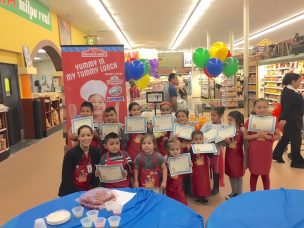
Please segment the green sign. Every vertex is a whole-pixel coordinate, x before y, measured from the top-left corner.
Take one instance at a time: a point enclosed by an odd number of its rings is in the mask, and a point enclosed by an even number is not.
[[[14,13],[28,20],[49,30],[52,30],[51,21],[51,16],[49,8],[45,6],[37,0],[0,0],[0,7],[1,7]]]

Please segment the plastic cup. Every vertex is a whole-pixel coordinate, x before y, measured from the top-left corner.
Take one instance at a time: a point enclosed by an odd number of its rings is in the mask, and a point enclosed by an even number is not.
[[[124,206],[118,203],[113,207],[113,214],[116,215],[121,215],[122,209],[123,207]]]
[[[118,204],[116,201],[107,201],[106,203],[105,201],[105,206],[107,210],[108,211],[112,211],[114,207]]]
[[[97,220],[99,212],[98,210],[89,210],[86,214],[88,218],[90,218],[93,223],[96,219]]]
[[[93,222],[92,221],[89,217],[85,217],[81,219],[80,222],[82,225],[82,227],[87,228],[93,227],[92,226]]]
[[[79,206],[72,208],[72,212],[75,218],[79,218],[83,216],[84,207],[80,206]]]
[[[98,217],[97,220],[94,221],[95,227],[98,228],[104,228],[105,226],[106,221],[107,219],[103,217]]]
[[[109,223],[111,228],[115,228],[118,227],[121,219],[121,217],[119,216],[113,215],[115,216],[110,216],[108,219]]]
[[[47,228],[47,226],[44,219],[43,218],[39,218],[35,220],[34,224],[34,228]]]

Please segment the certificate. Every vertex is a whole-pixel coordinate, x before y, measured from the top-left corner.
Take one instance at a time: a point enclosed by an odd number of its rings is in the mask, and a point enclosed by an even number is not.
[[[125,131],[127,133],[147,133],[147,122],[145,117],[126,117],[125,126],[126,124]]]
[[[78,129],[82,126],[86,125],[91,127],[94,131],[94,128],[93,117],[91,116],[87,117],[83,117],[77,118],[71,120],[72,124],[72,133],[77,133]]]
[[[209,153],[217,153],[217,151],[216,147],[214,143],[207,143],[205,144],[192,144],[192,149],[194,154]]]
[[[192,173],[191,160],[190,153],[185,153],[175,157],[169,157],[168,160],[168,164],[171,177],[182,174],[185,174]]]
[[[120,125],[118,124],[103,124],[99,127],[101,127],[101,139],[104,139],[106,135],[107,135],[112,132],[118,134],[116,135],[121,135],[119,134],[120,132]]]
[[[178,137],[186,139],[191,140],[191,136],[193,131],[195,130],[193,126],[187,125],[176,124],[175,122],[174,126],[174,130],[173,128],[174,135],[177,135]]]
[[[212,129],[204,133],[203,134],[204,139],[204,143],[208,143],[213,142],[216,140],[217,136],[217,129],[213,128]]]
[[[234,125],[230,125],[228,126],[227,126],[223,128],[218,130],[217,132],[217,136],[215,141],[216,143],[219,142],[226,140],[225,139],[234,137],[236,133],[236,129]]]
[[[275,130],[276,122],[276,118],[272,116],[265,116],[263,117],[255,115],[250,115],[248,129],[248,131],[257,132],[261,131],[265,131],[269,133],[274,134]]]
[[[109,183],[113,183],[121,181],[126,180],[126,178],[123,174],[124,170],[122,164],[118,164],[120,165],[96,165],[96,167],[99,171],[99,176],[100,182]]]
[[[163,132],[172,131],[173,129],[174,122],[173,121],[173,116],[171,115],[163,115],[159,116],[154,116],[152,120],[153,120],[153,132],[157,133],[158,132]]]

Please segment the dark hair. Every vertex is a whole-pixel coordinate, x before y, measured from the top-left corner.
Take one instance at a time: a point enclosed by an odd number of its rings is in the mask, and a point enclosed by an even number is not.
[[[188,118],[189,116],[189,111],[184,109],[181,109],[177,110],[175,114],[175,115],[177,119],[177,115],[181,112],[185,113]]]
[[[170,73],[168,77],[168,80],[169,82],[175,79],[176,78],[176,74],[174,73]]]
[[[82,129],[87,128],[89,129],[92,134],[93,132],[93,131],[91,127],[87,125],[82,125],[84,126],[79,127],[77,131],[77,135],[79,136]]]
[[[105,136],[104,140],[104,144],[105,144],[111,139],[119,139],[119,135],[113,132],[111,132]]]
[[[232,111],[227,115],[235,119],[236,122],[241,128],[244,124],[244,115],[238,111]]]
[[[199,135],[203,136],[203,132],[200,131],[200,130],[196,130],[192,132],[191,137],[193,140],[194,136]]]
[[[225,107],[213,107],[211,111],[215,111],[219,116],[223,116],[223,115],[225,111]]]
[[[145,134],[143,137],[141,137],[140,145],[142,145],[144,140],[149,137],[151,138],[154,145],[154,150],[156,150],[157,146],[156,139],[154,135],[150,133]]]
[[[254,108],[258,102],[266,102],[268,106],[268,101],[264,98],[259,98],[255,100],[254,99],[253,106]],[[251,114],[256,115],[255,111],[252,111]]]
[[[80,110],[85,107],[90,108],[90,109],[93,113],[94,109],[94,108],[92,103],[87,101],[85,101],[81,104],[80,109]]]
[[[180,146],[181,148],[181,143],[177,138],[173,137],[165,141],[164,145],[168,154],[169,154],[170,144],[177,144],[177,142]]]
[[[131,102],[128,107],[129,112],[131,112],[132,108],[137,105],[140,107],[139,103],[135,102]],[[130,116],[131,116],[131,115],[130,114]]]
[[[111,112],[112,110],[116,115],[117,113],[116,109],[112,106],[108,107],[107,107],[104,112],[107,113]]]
[[[292,81],[297,81],[301,76],[299,74],[293,73],[287,73],[284,77],[282,81],[282,84],[285,85],[290,85]]]

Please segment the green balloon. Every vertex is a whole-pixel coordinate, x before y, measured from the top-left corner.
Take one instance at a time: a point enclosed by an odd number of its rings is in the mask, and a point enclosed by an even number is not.
[[[148,60],[144,59],[139,59],[139,61],[140,61],[144,64],[145,68],[144,75],[148,74],[150,70],[150,65]]]
[[[237,72],[239,68],[239,64],[238,60],[234,57],[230,57],[226,58],[226,59],[223,64],[224,65],[223,67],[223,71],[224,75],[228,76],[226,77],[230,77],[232,76]]]
[[[209,51],[205,48],[197,48],[193,53],[192,58],[195,65],[200,68],[204,68],[210,58],[210,56]]]

